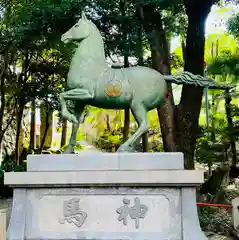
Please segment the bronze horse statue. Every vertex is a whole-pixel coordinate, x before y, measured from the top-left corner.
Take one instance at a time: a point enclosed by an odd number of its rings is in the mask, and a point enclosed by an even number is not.
[[[166,85],[165,76],[150,68],[139,66],[117,69],[112,68],[106,63],[104,45],[102,37],[94,23],[87,19],[84,12],[78,22],[62,36],[61,40],[66,43],[72,40],[80,40],[81,42],[76,50],[72,60],[67,79],[67,91],[60,94],[60,100],[62,117],[73,123],[72,133],[69,144],[63,153],[72,153],[76,142],[76,137],[82,113],[86,105],[90,105],[107,109],[130,109],[138,125],[138,129],[125,143],[121,145],[117,151],[124,152],[134,151],[134,143],[148,130],[149,126],[147,115],[149,111],[161,105],[164,101],[166,90]],[[66,100],[70,100],[74,102],[74,110],[72,114],[67,107]]]

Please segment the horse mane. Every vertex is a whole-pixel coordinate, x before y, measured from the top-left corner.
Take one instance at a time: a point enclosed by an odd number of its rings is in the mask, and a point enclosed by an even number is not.
[[[96,39],[99,39],[100,41],[99,43],[101,48],[103,49],[104,59],[106,59],[105,54],[104,43],[103,38],[99,30],[95,24],[90,20],[87,19],[87,24],[88,22],[94,31],[91,32],[92,35],[90,36],[92,36]]]

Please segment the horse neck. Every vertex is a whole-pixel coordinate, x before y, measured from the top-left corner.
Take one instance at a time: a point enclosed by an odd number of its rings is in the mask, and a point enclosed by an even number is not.
[[[76,51],[74,58],[75,59],[79,62],[84,61],[87,59],[90,60],[92,59],[93,60],[101,62],[105,62],[105,53],[103,40],[100,33],[96,28],[92,27],[93,29],[90,35],[80,43],[80,45]]]

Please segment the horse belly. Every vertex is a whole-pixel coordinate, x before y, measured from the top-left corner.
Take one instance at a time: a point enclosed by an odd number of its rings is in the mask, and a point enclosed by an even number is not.
[[[132,98],[132,94],[130,93],[122,93],[122,94],[118,96],[117,95],[111,96],[113,95],[107,95],[107,92],[103,91],[105,92],[101,92],[101,94],[95,94],[94,100],[93,100],[91,105],[102,108],[109,109],[122,109],[129,108]]]
[[[115,86],[111,86],[106,84],[104,87],[95,89],[94,101],[95,107],[96,105],[99,107],[110,109],[122,109],[127,108],[130,106],[132,98],[132,93],[129,88],[122,88]]]

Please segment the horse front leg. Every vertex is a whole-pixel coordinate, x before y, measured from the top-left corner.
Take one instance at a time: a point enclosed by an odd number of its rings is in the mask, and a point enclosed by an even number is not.
[[[148,131],[149,127],[148,119],[147,115],[147,111],[143,104],[139,102],[133,102],[131,105],[131,110],[134,117],[138,125],[138,128],[134,134],[122,145],[121,145],[117,151],[118,152],[130,152],[135,151],[134,146],[138,139],[142,137],[142,135]]]
[[[85,101],[93,99],[93,94],[89,91],[86,89],[73,89],[66,92],[61,93],[59,97],[61,108],[62,118],[65,119],[74,124],[77,124],[78,122],[78,121],[75,115],[70,113],[67,108],[66,101],[66,100],[79,101]]]
[[[63,119],[67,120],[72,123],[74,124],[78,124],[77,118],[76,118],[74,114],[70,113],[68,109],[67,108],[65,96],[67,95],[67,92],[63,92],[65,93],[61,93],[59,97],[60,102],[61,106],[61,114]]]
[[[84,122],[84,119],[81,118],[84,108],[85,107],[79,107],[81,108],[74,110],[77,112],[74,114],[75,118],[79,121],[77,123],[73,123],[71,135],[70,140],[68,145],[64,150],[64,154],[69,154],[74,153],[74,147],[75,147],[77,142],[76,141],[78,129],[80,124]]]

